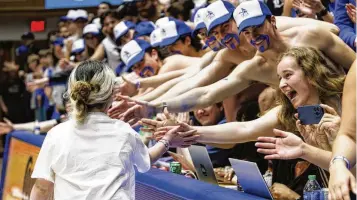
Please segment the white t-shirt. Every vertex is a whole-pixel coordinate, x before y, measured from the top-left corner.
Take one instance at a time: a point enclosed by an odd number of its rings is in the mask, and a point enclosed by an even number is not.
[[[111,38],[107,36],[102,42],[102,43],[104,47],[107,58],[108,65],[115,71],[119,64],[120,64],[121,60],[120,54],[119,52],[121,48],[120,46],[119,48]]]
[[[103,200],[116,199],[118,200],[135,199],[135,177],[134,164],[140,172],[147,172],[150,168],[150,158],[147,147],[143,144],[138,134],[127,124],[121,121],[109,118],[105,113],[94,112],[89,114],[84,125],[76,125],[73,119],[58,125],[49,131],[44,141],[31,178],[41,178],[50,181],[54,183],[54,199],[59,200],[73,199],[80,200],[100,199]]]

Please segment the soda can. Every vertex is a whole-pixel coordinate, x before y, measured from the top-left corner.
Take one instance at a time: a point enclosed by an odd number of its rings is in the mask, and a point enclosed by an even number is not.
[[[328,195],[329,191],[328,188],[322,188],[321,191],[320,196],[320,200],[328,200]]]
[[[181,170],[182,168],[180,163],[178,162],[174,162],[176,161],[170,163],[170,172],[177,174],[181,174]]]

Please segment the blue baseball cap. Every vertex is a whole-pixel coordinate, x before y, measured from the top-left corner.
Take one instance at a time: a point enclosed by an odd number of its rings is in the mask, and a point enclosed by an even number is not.
[[[261,1],[257,0],[253,0],[249,1],[246,1],[241,3],[235,10],[233,16],[236,22],[238,29],[238,33],[240,34],[242,30],[243,30],[248,27],[253,26],[257,26],[263,24],[267,16],[271,16],[272,14],[270,10],[266,4]]]
[[[196,32],[201,29],[206,27],[204,23],[203,18],[206,14],[207,11],[206,8],[202,8],[198,10],[197,11],[194,17],[194,23],[195,27],[193,31],[192,32],[191,36],[194,37],[196,36]]]
[[[121,59],[125,64],[126,66],[124,70],[127,71],[131,70],[132,66],[139,62],[144,58],[145,52],[147,49],[151,48],[151,45],[147,42],[143,40],[138,39],[132,40],[129,43],[125,44],[121,50],[120,56],[121,54]]]
[[[114,27],[114,34],[116,41],[117,41],[131,29],[134,29],[135,28],[135,24],[133,22],[129,21],[122,21]]]
[[[208,6],[206,7],[207,11],[205,16],[203,19],[205,24],[207,28],[207,34],[215,27],[228,21],[232,16],[233,12],[235,8],[234,5],[226,1],[218,0],[220,1],[216,1]]]
[[[161,29],[161,38],[162,40],[160,44],[160,47],[164,47],[172,44],[177,41],[180,37],[186,35],[190,35],[192,30],[191,29],[185,22],[178,20],[173,20],[175,21],[170,21],[160,27]]]
[[[143,36],[150,36],[150,35],[155,29],[155,24],[153,22],[149,21],[144,21],[139,23],[138,23],[135,28],[135,33],[134,38],[140,37]]]

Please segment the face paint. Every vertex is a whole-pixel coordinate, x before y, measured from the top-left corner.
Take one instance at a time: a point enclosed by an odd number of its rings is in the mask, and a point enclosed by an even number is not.
[[[231,33],[227,33],[223,39],[221,41],[222,44],[226,46],[226,42],[230,40],[231,39],[232,39],[236,40],[238,44],[240,43],[239,36],[236,34]],[[235,42],[231,41],[230,44],[229,43],[231,49],[235,49],[238,47],[233,43]]]
[[[154,69],[150,66],[145,66],[141,72],[140,72],[139,76],[143,78],[145,78],[145,75],[146,71],[150,71],[153,75],[155,74]]]
[[[270,42],[269,36],[267,35],[261,34],[263,35],[259,35],[259,36],[254,42],[252,39],[250,43],[254,46],[256,46],[256,41],[263,40],[263,41],[265,40],[267,44],[267,48],[269,48]],[[261,52],[263,52],[267,50],[264,46],[264,44],[262,44],[259,48],[258,50]]]
[[[205,42],[206,46],[210,47],[213,51],[219,51],[221,49],[221,45],[217,40],[215,37],[216,36],[212,36],[208,38]]]

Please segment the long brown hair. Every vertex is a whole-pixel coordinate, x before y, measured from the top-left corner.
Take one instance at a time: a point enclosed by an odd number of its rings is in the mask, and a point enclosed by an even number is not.
[[[316,88],[320,99],[321,103],[331,102],[331,100],[338,100],[339,105],[342,93],[345,75],[340,73],[334,72],[330,70],[335,68],[334,64],[325,57],[322,52],[310,47],[295,47],[288,50],[283,54],[281,56],[278,63],[285,57],[293,57],[301,68],[305,75],[308,79],[310,84]],[[278,100],[282,107],[281,111],[278,114],[278,119],[281,125],[288,131],[297,131],[296,124],[296,120],[294,117],[296,110],[293,106],[288,98],[278,89]],[[334,105],[333,107],[338,107],[338,105]]]

